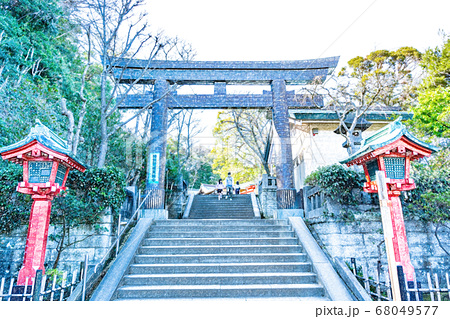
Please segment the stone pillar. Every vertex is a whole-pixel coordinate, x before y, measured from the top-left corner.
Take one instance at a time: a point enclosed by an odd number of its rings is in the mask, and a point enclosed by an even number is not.
[[[295,194],[293,172],[292,150],[291,145],[289,120],[288,107],[286,97],[286,85],[284,80],[273,80],[271,84],[273,103],[273,123],[280,142],[279,149],[280,151],[276,168],[277,181],[278,189],[277,194],[278,208],[287,209],[295,208]]]
[[[146,181],[146,194],[151,193],[147,199],[145,206],[148,209],[164,209],[165,183],[165,171],[166,157],[168,110],[167,104],[168,98],[166,96],[152,106],[152,115],[150,136],[150,140],[148,144],[147,172]],[[157,99],[164,95],[169,89],[169,83],[165,80],[159,79],[155,81],[154,88],[154,98]]]
[[[266,218],[272,218],[277,219],[277,187],[275,178],[271,177],[263,173],[261,182],[259,186],[259,193],[258,195],[261,206],[261,214]]]

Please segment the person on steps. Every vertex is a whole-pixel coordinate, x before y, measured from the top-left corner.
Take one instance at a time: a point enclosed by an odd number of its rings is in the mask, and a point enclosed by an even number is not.
[[[220,178],[216,186],[216,190],[218,194],[218,200],[221,200],[222,196],[222,192],[225,187],[223,184],[221,179]]]
[[[227,199],[229,195],[230,199],[231,201],[232,199],[233,183],[233,179],[231,175],[231,172],[228,172],[228,175],[225,182],[226,182],[226,188],[227,192],[226,199]]]
[[[238,195],[240,194],[240,188],[239,181],[236,181],[236,184],[234,190],[235,188],[235,194]]]

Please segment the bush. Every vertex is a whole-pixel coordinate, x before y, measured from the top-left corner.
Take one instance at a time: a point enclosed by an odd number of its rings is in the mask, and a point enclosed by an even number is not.
[[[32,201],[30,196],[16,192],[16,188],[19,182],[23,180],[22,178],[23,174],[22,166],[3,162],[0,167],[0,233],[8,233],[26,223],[29,218]]]
[[[357,202],[352,194],[352,189],[357,188],[361,189],[364,182],[365,178],[363,173],[358,173],[354,171],[337,164],[321,167],[312,173],[305,179],[305,183],[311,186],[318,186],[329,196],[333,199],[342,204],[351,204]]]
[[[432,166],[413,163],[413,167],[412,176],[416,184],[416,188],[408,193],[406,198],[403,198],[405,215],[424,221],[438,223],[450,220],[450,168],[442,168],[436,169]]]
[[[117,214],[125,198],[125,179],[122,173],[116,168],[90,169],[83,173],[74,171],[70,172],[66,183],[67,191],[63,192],[53,200],[51,219],[51,224],[65,224],[70,227],[82,224],[92,225],[98,222],[105,213],[106,208],[111,207],[113,214]],[[18,182],[22,181],[22,167],[17,165],[9,164],[0,166],[0,191],[2,195],[0,199],[0,233],[8,233],[22,225],[27,224],[29,217],[32,202],[31,196],[22,194],[16,192],[16,187]]]
[[[68,190],[54,200],[54,209],[51,218],[51,222],[55,223],[68,222],[74,225],[81,224],[91,225],[99,221],[104,214],[107,207],[112,209],[113,214],[117,214],[125,198],[125,178],[118,168],[112,167],[105,168],[92,168],[83,173],[76,171],[70,172],[66,185]]]

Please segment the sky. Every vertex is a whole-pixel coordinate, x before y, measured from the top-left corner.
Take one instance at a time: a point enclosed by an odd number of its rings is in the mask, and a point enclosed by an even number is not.
[[[196,61],[249,61],[298,60],[340,56],[339,69],[345,65],[348,60],[358,55],[363,56],[377,49],[395,50],[403,46],[412,46],[422,52],[440,45],[443,41],[439,29],[450,34],[450,0],[444,0],[301,0],[258,0],[228,0],[224,1],[202,0],[147,0],[146,9],[149,21],[153,28],[164,30],[166,35],[179,37],[192,45],[197,52]],[[205,116],[211,119],[210,123],[214,123],[215,111],[207,111]],[[205,131],[204,136],[211,135],[211,124]]]
[[[197,52],[196,60],[297,60],[336,56],[341,56],[341,64],[358,55],[365,55],[376,49],[384,49],[393,50],[403,46],[412,46],[421,51],[442,44],[442,38],[437,34],[440,28],[450,34],[450,1],[446,0],[310,0],[271,0],[238,0],[217,1],[209,0],[147,0],[147,9],[152,26],[164,30],[167,35],[178,36],[193,45]]]

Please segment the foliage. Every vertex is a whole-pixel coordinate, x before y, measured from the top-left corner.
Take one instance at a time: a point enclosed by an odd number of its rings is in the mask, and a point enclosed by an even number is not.
[[[411,123],[416,130],[423,135],[441,138],[450,138],[450,44],[450,38],[447,38],[442,47],[428,50],[424,53],[421,65],[426,72],[427,76],[419,88],[419,104],[410,109],[415,113]]]
[[[22,167],[14,164],[3,162],[0,166],[0,194],[3,196],[0,196],[0,233],[9,233],[20,226],[26,223],[28,220],[32,202],[30,196],[22,194],[16,192],[16,188],[19,182],[22,181],[23,172]]]
[[[426,77],[421,85],[421,88],[428,89],[439,87],[446,87],[450,86],[450,37],[446,36],[443,44],[441,47],[437,47],[433,49],[429,49],[423,54],[423,58],[420,65],[424,68],[427,73],[427,77]]]
[[[214,158],[213,166],[214,172],[223,178],[226,177],[228,172],[231,172],[235,181],[240,181],[241,183],[254,181],[264,172],[268,173],[268,166],[264,159],[264,152],[271,121],[266,116],[266,111],[258,110],[232,110],[219,112],[218,117],[218,121],[214,129],[213,133],[216,138],[216,144],[211,154]]]
[[[416,184],[416,189],[410,191],[407,198],[403,198],[403,205],[405,213],[405,217],[411,217],[426,222],[430,222],[434,224],[435,228],[434,234],[440,247],[450,256],[450,251],[446,245],[439,236],[439,228],[449,228],[446,222],[450,221],[450,170],[448,166],[444,167],[438,167],[441,165],[426,165],[414,162],[412,175]]]
[[[57,1],[12,1],[2,0],[0,4],[0,115],[1,119],[0,126],[2,133],[0,140],[0,145],[11,144],[24,135],[36,117],[41,119],[43,123],[52,127],[61,133],[63,121],[59,113],[57,103],[61,95],[58,88],[68,79],[72,79],[74,71],[71,65],[76,65],[76,56],[77,46],[72,44],[73,39],[70,33],[60,38],[71,26],[67,19],[67,15]],[[74,92],[70,90],[70,86],[64,86],[68,97],[73,99]]]
[[[423,135],[434,136],[440,138],[450,138],[450,87],[439,87],[419,91],[419,105],[413,108],[414,116],[412,122],[416,130],[420,132]]]
[[[220,177],[217,174],[213,173],[212,165],[213,161],[207,150],[199,147],[194,149],[191,155],[185,164],[181,163],[177,158],[176,145],[177,142],[173,139],[169,139],[167,149],[167,159],[166,163],[167,177],[167,189],[171,189],[178,186],[180,173],[184,181],[186,181],[190,188],[198,189],[202,183],[205,184],[215,184]],[[183,147],[180,151],[182,157],[186,151]]]
[[[418,163],[413,163],[413,167],[412,176],[416,184],[416,188],[408,193],[407,199],[403,199],[405,214],[423,221],[437,223],[450,220],[450,171],[449,167],[436,169],[432,166]]]
[[[71,215],[70,221],[73,225],[82,224],[91,224],[98,221],[98,218],[104,213],[106,208],[111,208],[116,215],[125,198],[125,186],[123,173],[118,168],[112,167],[106,167],[101,169],[96,168],[92,168],[84,172],[74,171],[70,173],[66,184],[67,190],[61,197],[57,197],[54,208],[57,213],[53,215],[51,221],[56,221],[63,216]],[[82,211],[77,210],[82,207]]]
[[[213,163],[212,167],[214,173],[224,180],[229,172],[232,174],[234,181],[239,181],[242,185],[242,183],[255,181],[263,172],[262,167],[258,165],[253,156],[247,153],[241,152],[242,149],[236,148],[231,138],[223,138],[216,142],[216,144],[211,153],[212,158],[213,156]]]
[[[70,140],[70,136],[68,119],[61,112],[61,100],[65,100],[69,111],[73,113],[75,122],[80,124],[81,116],[79,110],[86,99],[86,110],[82,127],[76,128],[80,134],[80,147],[78,154],[83,161],[90,164],[98,159],[101,135],[97,127],[100,119],[100,80],[101,68],[94,63],[86,70],[88,56],[79,40],[81,26],[73,20],[71,9],[73,4],[61,0],[41,1],[34,0],[20,1],[2,0],[0,14],[0,129],[2,133],[0,137],[0,146],[11,144],[26,135],[37,118],[63,138]],[[119,130],[111,139],[111,152],[106,160],[107,165],[124,164],[124,143],[119,140],[124,131]],[[120,114],[114,114],[107,122],[107,127],[114,127],[120,120]],[[106,92],[110,91],[111,87],[107,85]]]
[[[65,227],[71,228],[81,224],[88,224],[93,225],[99,221],[104,214],[107,207],[111,207],[114,213],[117,213],[125,197],[124,188],[124,178],[122,173],[116,168],[106,168],[102,169],[94,169],[88,170],[84,173],[78,172],[70,172],[66,185],[69,189],[53,200],[52,214],[50,222],[54,225],[58,225],[65,224]],[[28,219],[31,207],[31,196],[20,194],[16,192],[17,183],[22,180],[22,167],[13,164],[3,165],[0,171],[0,188],[2,195],[0,198],[0,233],[8,233],[26,223]]]
[[[311,186],[319,186],[328,196],[342,204],[350,204],[355,202],[355,199],[352,194],[352,189],[357,188],[362,188],[362,185],[365,180],[364,175],[349,169],[347,169],[340,165],[336,164],[333,165],[320,167],[309,175],[305,180],[305,183]]]
[[[325,104],[323,108],[334,111],[337,115],[340,122],[340,133],[347,141],[349,154],[352,154],[358,150],[361,140],[361,133],[355,128],[369,111],[393,111],[404,110],[416,103],[417,96],[416,92],[417,72],[414,72],[421,58],[420,52],[410,47],[402,47],[395,51],[379,50],[372,52],[365,57],[358,56],[348,61],[348,65],[341,70],[337,75],[331,77],[324,87],[321,82],[316,84],[321,88],[306,89],[311,95],[324,94]]]

